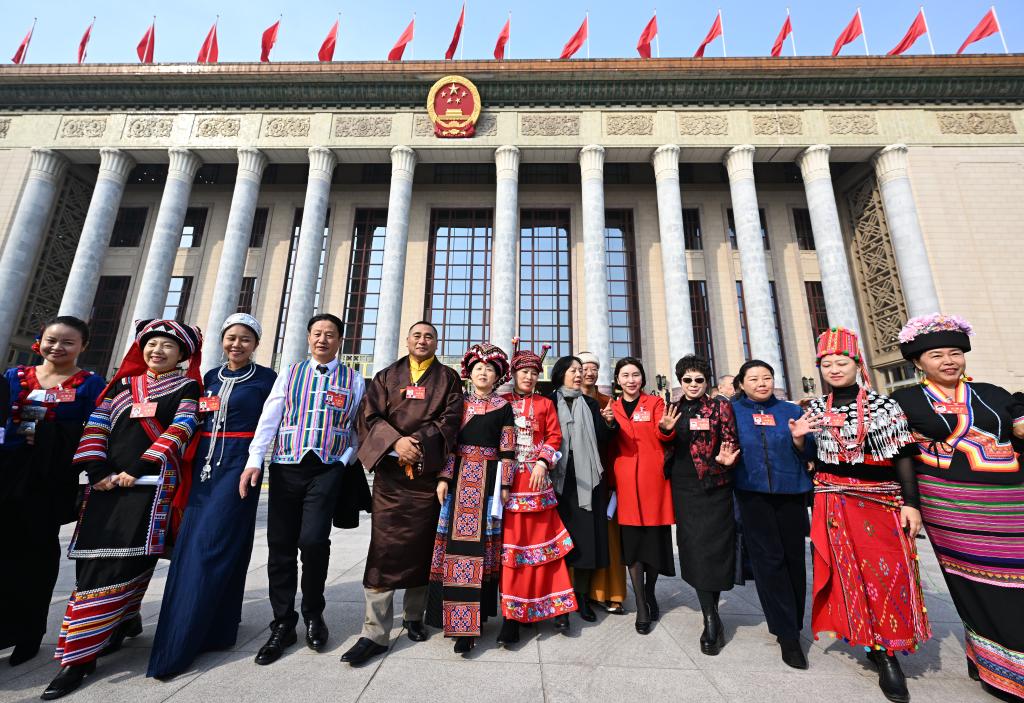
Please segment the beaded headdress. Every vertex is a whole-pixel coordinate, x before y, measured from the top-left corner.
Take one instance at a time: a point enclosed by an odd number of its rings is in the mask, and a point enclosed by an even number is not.
[[[465,354],[461,363],[461,375],[463,379],[469,379],[472,368],[478,362],[490,363],[496,369],[498,377],[495,385],[503,384],[509,377],[509,358],[501,348],[489,343],[484,342],[473,345]]]
[[[520,341],[520,337],[513,337],[513,354],[511,359],[510,370],[512,374],[521,369],[528,368],[535,368],[539,373],[543,373],[543,362],[551,345],[543,343],[541,355],[537,355],[534,351],[519,348]]]
[[[898,338],[901,353],[906,360],[913,360],[928,350],[948,347],[957,348],[967,352],[971,350],[970,338],[974,333],[972,326],[964,319],[958,316],[934,313],[929,315],[911,318],[899,333]]]

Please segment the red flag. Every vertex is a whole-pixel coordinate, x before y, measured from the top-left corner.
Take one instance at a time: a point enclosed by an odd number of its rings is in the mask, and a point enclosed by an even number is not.
[[[494,58],[499,61],[504,59],[505,49],[510,37],[510,19],[508,19],[498,36],[494,51]]]
[[[465,14],[465,4],[464,4],[455,29],[452,40],[445,54],[445,60],[452,60],[460,40],[464,24]]]
[[[83,63],[86,56],[86,50],[91,36],[91,32],[95,19],[87,28],[80,41],[78,52],[78,62],[79,64]]]
[[[270,53],[277,40],[278,32],[280,23],[280,19],[263,31],[261,42],[261,53],[260,62],[270,62]]]
[[[698,57],[703,57],[704,55],[705,48],[715,39],[722,36],[722,29],[721,12],[717,16],[712,26],[704,39],[693,56]]]
[[[560,55],[559,59],[569,59],[582,47],[588,36],[588,17],[586,17],[580,27],[572,36],[564,46]]]
[[[919,38],[928,32],[924,17],[923,10],[919,10],[919,12],[903,38],[887,55],[900,55],[909,49]]]
[[[658,33],[657,19],[655,14],[645,27],[638,41],[636,48],[640,56],[644,58],[651,58],[651,43]]]
[[[853,41],[858,37],[862,35],[863,31],[860,12],[858,10],[852,19],[836,40],[832,54],[833,57],[838,55],[843,46]]]
[[[197,63],[217,63],[219,52],[217,36],[217,25],[216,21],[209,31],[203,43],[197,58]]]
[[[999,25],[993,9],[990,9],[985,15],[972,32],[968,36],[956,53],[961,54],[969,44],[973,43],[992,35],[1000,31]]]
[[[337,36],[339,29],[340,20],[336,20],[326,37],[318,52],[318,59],[323,62],[329,62],[333,61],[334,52],[336,48]]]
[[[12,58],[12,62],[15,64],[22,64],[25,60],[34,29],[35,24],[34,22],[32,27],[25,36],[19,45],[15,54]]]
[[[778,57],[781,55],[782,50],[785,39],[792,33],[792,28],[790,16],[788,15],[771,49],[771,56]]]
[[[143,36],[137,47],[137,53],[142,63],[152,63],[154,59],[155,31],[155,20]]]
[[[413,41],[414,35],[414,27],[415,19],[413,19],[401,35],[393,47],[389,52],[387,57],[389,61],[401,61],[405,49],[408,44]]]

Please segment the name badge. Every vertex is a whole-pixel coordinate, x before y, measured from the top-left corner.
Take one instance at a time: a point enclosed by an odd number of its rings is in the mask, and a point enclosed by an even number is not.
[[[823,414],[823,424],[828,427],[838,428],[844,426],[847,417],[844,414],[836,412],[831,412]]]
[[[939,414],[967,415],[969,411],[966,403],[958,403],[950,402],[948,403],[935,403],[934,408],[935,412]]]
[[[221,400],[219,396],[204,396],[199,399],[198,404],[198,409],[200,413],[216,412],[216,411],[220,410],[221,404]]]
[[[405,390],[405,395],[406,399],[424,400],[426,396],[426,391],[425,387],[419,386],[408,386]]]
[[[76,389],[53,389],[45,392],[43,403],[63,403],[74,402],[76,398]]]
[[[155,417],[157,409],[157,403],[152,401],[147,402],[133,403],[130,412],[130,418],[135,419]]]
[[[326,394],[325,400],[327,405],[336,409],[344,409],[346,402],[346,397],[338,390],[329,390]]]
[[[755,426],[768,427],[776,426],[776,422],[774,416],[770,414],[754,413],[752,417]]]
[[[649,410],[643,409],[638,409],[633,413],[632,420],[634,422],[651,422],[651,414]]]
[[[689,429],[692,431],[707,431],[711,429],[710,424],[710,418],[697,418],[691,418],[689,421]]]

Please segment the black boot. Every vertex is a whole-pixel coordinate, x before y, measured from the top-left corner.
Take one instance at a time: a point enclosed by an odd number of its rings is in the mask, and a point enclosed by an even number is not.
[[[505,618],[497,638],[497,644],[501,646],[518,643],[520,639],[519,621],[512,620]]]
[[[884,652],[874,650],[868,653],[868,659],[877,667],[879,675],[879,686],[884,696],[895,703],[908,703],[910,699],[905,677],[895,656],[890,656]]]
[[[33,640],[27,642],[23,641],[16,644],[9,659],[9,666],[17,666],[30,660],[38,654],[40,647],[40,640]]]
[[[87,663],[62,667],[59,673],[50,683],[41,696],[41,700],[53,700],[67,695],[79,688],[84,679],[95,671],[96,665],[95,660],[91,660]]]
[[[267,641],[260,649],[255,658],[255,662],[260,665],[268,665],[278,660],[282,655],[285,649],[297,642],[295,627],[296,623],[276,622],[270,624],[271,634]]]
[[[102,657],[114,653],[121,649],[126,638],[133,638],[139,636],[142,632],[141,614],[137,613],[135,615],[119,624],[105,647],[99,652],[98,656]]]
[[[476,637],[457,637],[454,646],[454,653],[464,655],[471,651],[474,648]]]
[[[596,615],[590,604],[589,599],[583,594],[577,593],[576,595],[578,606],[578,613],[582,620],[588,622],[592,622],[596,621]]]
[[[564,614],[553,617],[553,625],[555,630],[560,632],[567,633],[570,628],[569,618],[567,614]]]
[[[724,636],[724,628],[717,609],[703,611],[704,625],[704,629],[700,638],[700,645],[702,653],[709,656],[717,656],[720,652],[725,643]]]
[[[804,670],[808,669],[808,662],[801,646],[799,638],[791,640],[778,638],[781,652],[781,656],[785,664],[793,668]]]

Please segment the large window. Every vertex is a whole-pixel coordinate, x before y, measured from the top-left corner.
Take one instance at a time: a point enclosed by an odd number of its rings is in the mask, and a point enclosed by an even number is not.
[[[695,208],[686,208],[682,209],[685,247],[688,250],[699,250],[703,249],[701,223],[699,209]]]
[[[148,209],[144,207],[122,207],[118,211],[113,228],[109,244],[112,247],[136,247],[140,245],[145,226]]]
[[[387,213],[387,209],[357,209],[355,215],[355,223],[351,253],[343,335],[341,352],[346,355],[373,355],[379,302]]]
[[[737,249],[736,229],[733,208],[727,209],[728,233],[728,238],[730,245],[733,249]],[[762,208],[758,209],[760,224],[763,244],[765,249],[770,249],[770,241],[767,227],[765,210]]]
[[[776,329],[776,336],[779,347],[783,365],[783,373],[785,377],[786,385],[785,391],[788,395],[791,380],[786,359],[786,351],[781,326],[781,316],[775,281],[769,281],[769,285]],[[748,321],[742,281],[736,281],[736,289],[740,319],[742,343],[744,352],[744,359],[748,360],[751,358]]]
[[[814,250],[815,248],[811,220],[808,208],[795,208],[792,210],[796,239],[799,249],[804,250]]]
[[[569,251],[570,245],[570,215],[568,210],[522,210],[520,214],[520,254],[519,335],[525,348],[539,350],[544,343],[552,344],[551,355],[558,357],[570,354],[573,348],[572,329],[571,272]]]
[[[161,319],[173,319],[183,323],[190,297],[193,278],[189,275],[171,278]]]
[[[104,375],[110,364],[121,322],[121,318],[128,296],[131,276],[100,276],[90,316],[90,345],[79,357],[79,366]]]
[[[254,306],[255,298],[255,291],[256,277],[243,277],[239,293],[239,298],[236,312],[240,313],[251,314]]]
[[[815,340],[823,332],[829,328],[828,317],[825,302],[823,288],[820,281],[808,281],[804,283],[809,312],[812,331]]]
[[[489,340],[491,253],[493,212],[487,209],[445,209],[432,211],[430,247],[428,255],[427,284],[424,316],[438,328],[439,342],[438,353],[443,356],[461,356],[474,343]],[[500,340],[502,347],[508,349],[512,341]]]
[[[301,230],[303,208],[296,208],[293,220],[293,231],[289,248],[287,270],[285,284],[283,288],[278,321],[277,337],[275,341],[274,354],[275,363],[282,348],[293,279],[297,246]],[[325,212],[324,228],[322,234],[321,249],[314,302],[314,314],[318,312],[321,292],[329,231],[330,209]]]
[[[179,248],[196,248],[201,246],[207,218],[207,208],[188,208],[186,214],[183,226],[182,233],[179,243]]]
[[[254,215],[249,246],[251,248],[261,248],[264,243],[265,236],[269,215],[269,208],[256,208]]]
[[[706,282],[702,280],[690,280],[689,288],[695,353],[705,359],[711,368],[712,378],[716,378],[714,356],[714,350]],[[671,361],[673,371],[677,359]]]
[[[642,357],[639,330],[634,226],[632,210],[606,210],[605,215],[606,269],[608,298],[610,350],[613,359],[629,356]]]

